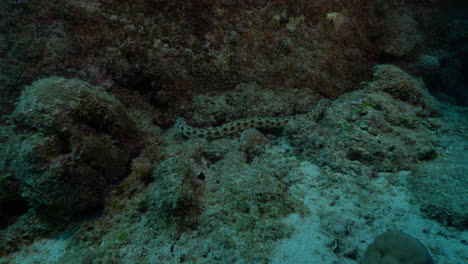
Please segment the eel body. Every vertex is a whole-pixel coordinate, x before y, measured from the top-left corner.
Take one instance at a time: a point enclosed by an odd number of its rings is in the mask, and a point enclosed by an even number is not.
[[[275,128],[282,127],[288,123],[291,120],[301,117],[314,120],[318,118],[330,102],[328,99],[320,99],[313,108],[313,109],[306,113],[292,116],[280,117],[254,117],[237,120],[216,127],[204,128],[196,128],[189,126],[183,118],[179,117],[176,121],[175,126],[178,132],[183,135],[190,138],[194,137],[207,138],[218,138],[250,128]]]

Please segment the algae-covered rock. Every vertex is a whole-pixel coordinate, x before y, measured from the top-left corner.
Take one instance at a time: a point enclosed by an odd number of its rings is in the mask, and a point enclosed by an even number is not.
[[[429,117],[440,113],[440,106],[436,99],[429,94],[423,83],[394,65],[379,65],[374,68],[374,78],[362,89],[345,94],[336,99],[328,108],[318,125],[311,122],[290,122],[285,128],[285,133],[291,145],[297,148],[301,155],[309,156],[321,164],[327,164],[339,170],[345,170],[349,168],[359,171],[368,165],[373,170],[390,172],[408,168],[409,163],[435,159],[438,155],[431,137],[433,128]]]
[[[379,171],[397,171],[408,167],[408,163],[434,159],[437,153],[431,140],[431,131],[426,126],[426,121],[418,115],[421,111],[420,107],[413,106],[395,98],[388,93],[372,89],[364,89],[351,92],[341,96],[330,105],[325,112],[322,120],[318,124],[311,122],[290,122],[285,128],[284,132],[291,146],[296,147],[298,152],[305,156],[311,158],[320,164],[328,165],[338,170],[354,167],[357,171],[367,166]]]
[[[264,136],[261,132],[254,128],[252,128],[246,130],[242,132],[240,139],[240,146],[245,150],[251,150],[255,148],[256,147],[264,145],[271,143],[270,142],[267,137]]]
[[[15,110],[11,117],[17,131],[23,137],[17,143],[13,164],[15,177],[19,183],[20,195],[48,218],[58,220],[78,216],[80,212],[100,206],[107,186],[126,175],[131,157],[138,152],[137,135],[137,128],[117,99],[102,89],[79,80],[54,77],[36,81],[22,92]]]
[[[379,235],[369,246],[360,264],[433,264],[434,261],[427,249],[415,238],[401,231],[389,231]]]
[[[420,30],[417,22],[410,13],[393,10],[387,13],[389,15],[380,21],[381,30],[383,34],[379,40],[378,43],[383,52],[393,57],[399,58],[404,57],[416,52],[420,47],[423,42],[423,36]]]
[[[374,66],[373,80],[369,87],[370,89],[382,91],[389,93],[394,98],[422,108],[424,115],[434,116],[440,114],[440,106],[436,99],[432,96],[429,93],[421,80],[415,78],[401,69],[394,65],[385,64]]]
[[[151,194],[151,201],[155,202],[159,214],[169,223],[175,223],[178,229],[185,229],[196,224],[198,216],[201,210],[201,197],[203,193],[203,182],[197,178],[197,175],[190,160],[183,157],[175,157],[165,161],[156,167],[152,175],[156,182],[155,189]]]
[[[123,135],[135,132],[135,125],[128,116],[124,108],[114,96],[106,92],[103,88],[93,86],[83,81],[75,79],[67,79],[59,77],[40,79],[24,90],[21,95],[13,115],[16,125],[24,126],[28,128],[37,130],[41,132],[56,132],[76,134],[83,134],[87,132],[102,133],[110,134],[115,136],[119,135]]]

